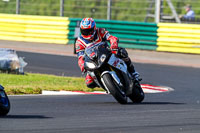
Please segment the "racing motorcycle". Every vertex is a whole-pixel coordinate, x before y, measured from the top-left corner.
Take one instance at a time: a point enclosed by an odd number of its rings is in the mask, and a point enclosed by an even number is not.
[[[4,87],[0,85],[0,116],[4,116],[7,115],[10,110],[10,102],[7,95],[4,90]]]
[[[125,104],[128,102],[128,98],[129,98],[135,103],[139,103],[143,101],[145,95],[140,85],[139,80],[136,79],[131,76],[127,69],[127,66],[124,61],[117,56],[117,54],[112,53],[112,52],[107,42],[101,42],[99,43],[94,43],[85,49],[84,60],[85,60],[84,67],[87,72],[88,73],[93,77],[95,82],[99,87],[103,88],[106,92],[110,94],[121,104]]]

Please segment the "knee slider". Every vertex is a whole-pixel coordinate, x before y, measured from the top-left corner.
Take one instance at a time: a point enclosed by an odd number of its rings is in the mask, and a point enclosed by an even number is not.
[[[128,57],[128,53],[125,48],[119,48],[118,52],[118,56],[121,58],[127,58]]]
[[[85,82],[88,88],[95,88],[97,86],[96,83],[95,83],[93,78],[88,74],[87,73],[85,80]]]
[[[89,84],[86,84],[88,88],[93,88],[97,87],[97,86],[95,82],[93,82]]]

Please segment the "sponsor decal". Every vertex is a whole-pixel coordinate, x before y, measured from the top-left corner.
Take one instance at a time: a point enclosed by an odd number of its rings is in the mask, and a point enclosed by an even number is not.
[[[117,60],[112,64],[115,68],[119,62],[119,60]]]
[[[94,58],[95,54],[95,52],[92,52],[90,55],[90,57]]]

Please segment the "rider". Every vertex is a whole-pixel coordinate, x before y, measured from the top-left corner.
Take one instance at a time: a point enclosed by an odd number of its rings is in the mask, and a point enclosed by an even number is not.
[[[85,70],[84,67],[84,56],[83,58],[85,48],[89,46],[93,43],[98,43],[104,41],[109,41],[111,45],[110,47],[112,51],[118,51],[117,54],[119,58],[120,58],[127,64],[128,70],[135,79],[138,79],[139,75],[138,72],[135,71],[133,64],[132,64],[127,52],[124,48],[118,47],[118,38],[109,34],[110,33],[103,28],[96,28],[96,24],[94,20],[91,18],[83,18],[80,24],[80,30],[81,34],[76,41],[76,52],[78,56],[78,64],[82,72],[86,71]],[[92,77],[87,73],[85,80],[87,87],[92,88],[93,88],[97,86]]]

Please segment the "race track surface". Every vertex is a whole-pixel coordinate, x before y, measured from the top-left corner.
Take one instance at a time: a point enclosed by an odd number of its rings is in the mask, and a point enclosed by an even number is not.
[[[86,133],[91,132],[106,133],[104,132],[115,133],[162,133],[200,133],[200,83],[199,81],[200,69],[185,67],[176,67],[163,65],[145,64],[135,64],[137,71],[139,71],[143,79],[142,83],[172,87],[174,91],[165,93],[147,94],[143,103],[141,104],[134,104],[130,103],[126,105],[120,105],[109,95],[78,95],[56,96],[9,96],[12,108],[8,116],[0,118],[0,133],[19,133],[23,132],[32,133],[40,133],[75,132],[73,133],[81,132]],[[49,55],[45,54],[39,54],[20,52],[19,55],[25,57],[25,61],[29,63],[25,70],[27,72],[36,72],[69,76],[81,76],[79,68],[77,66],[77,59],[74,57]]]

